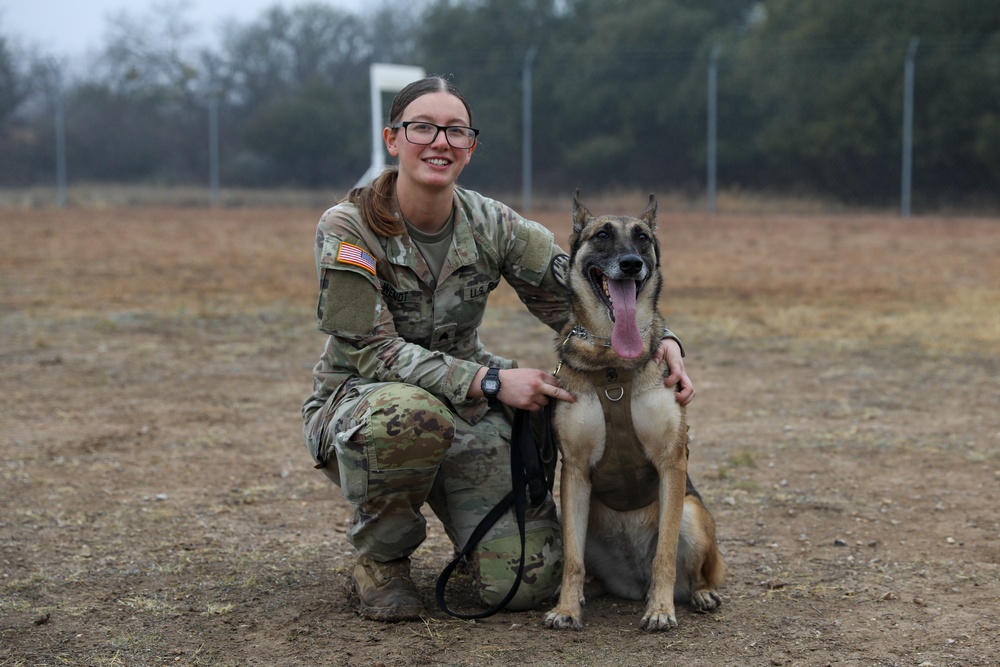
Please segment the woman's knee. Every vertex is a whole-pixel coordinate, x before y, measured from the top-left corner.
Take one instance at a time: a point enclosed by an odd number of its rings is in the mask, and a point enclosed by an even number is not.
[[[315,456],[325,474],[342,488],[348,500],[355,504],[368,497],[370,485],[383,486],[381,477],[420,473],[433,476],[455,438],[455,416],[442,402],[426,391],[400,382],[356,387],[346,397],[306,424],[307,439],[314,437]]]
[[[455,435],[455,416],[441,401],[428,392],[416,386],[398,383],[384,385],[367,395],[354,410],[356,420],[364,424],[355,436],[368,447],[370,470],[429,468],[438,466],[451,445]]]

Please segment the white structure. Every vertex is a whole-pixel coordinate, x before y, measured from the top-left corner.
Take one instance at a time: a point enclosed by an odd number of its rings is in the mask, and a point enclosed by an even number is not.
[[[370,66],[371,96],[372,148],[370,166],[354,187],[360,187],[374,180],[386,166],[385,153],[383,146],[382,132],[384,125],[382,106],[382,94],[397,92],[407,85],[426,76],[424,69],[419,67],[377,63]]]

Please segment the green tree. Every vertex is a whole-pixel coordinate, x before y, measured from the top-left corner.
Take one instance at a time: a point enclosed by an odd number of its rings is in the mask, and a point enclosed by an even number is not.
[[[463,172],[463,181],[474,188],[489,183],[491,191],[520,184],[521,173],[522,99],[521,77],[525,56],[533,46],[542,47],[556,38],[550,29],[556,18],[556,3],[552,0],[475,0],[459,3],[437,0],[428,6],[422,17],[422,27],[417,36],[417,53],[413,63],[422,65],[428,72],[450,76],[467,97],[474,112],[473,124],[482,130],[473,167]]]
[[[304,88],[295,95],[282,100],[276,100],[253,116],[247,123],[244,134],[246,148],[265,162],[268,185],[296,185],[314,187],[351,185],[367,168],[368,148],[366,143],[345,141],[349,137],[369,137],[367,118],[358,114],[344,113],[344,100],[337,99],[336,90],[328,86],[316,84]]]
[[[305,87],[319,83],[333,85],[367,77],[366,63],[371,51],[367,30],[360,18],[348,12],[317,3],[286,8],[276,4],[256,20],[245,25],[231,24],[225,32],[223,40],[223,57],[234,96],[234,103],[250,112]]]
[[[688,0],[629,2],[618,0],[580,0],[570,3],[557,44],[552,46],[551,63],[544,68],[546,82],[554,92],[551,111],[560,121],[550,129],[564,173],[580,185],[605,188],[611,185],[638,185],[648,188],[688,185],[704,139],[704,71],[697,57],[710,37],[742,23],[752,2],[733,0],[711,2]]]
[[[375,61],[396,61],[408,57],[416,16],[414,7],[393,9],[387,5],[371,14],[367,21],[356,15],[317,2],[288,9],[278,6],[268,9],[260,19],[244,26],[232,25],[225,35],[223,49],[229,103],[242,147],[228,167],[230,175],[245,182],[348,186],[364,173],[369,157],[369,64]]]
[[[20,57],[11,46],[8,38],[0,33],[0,124],[7,120],[26,98],[29,90],[29,82],[19,61]]]
[[[919,36],[915,143],[918,174],[934,174],[939,186],[950,183],[970,185],[970,173],[995,170],[996,158],[977,148],[995,145],[996,96],[982,91],[997,89],[996,72],[974,71],[971,62],[995,61],[1000,7],[988,0],[886,0],[877,4],[862,1],[770,0],[761,4],[758,19],[727,54],[721,88],[744,104],[720,120],[731,138],[720,150],[720,161],[728,166],[728,178],[748,185],[832,193],[844,200],[886,204],[898,197],[903,93],[903,65],[909,39]],[[967,62],[946,51],[955,43],[967,50]]]

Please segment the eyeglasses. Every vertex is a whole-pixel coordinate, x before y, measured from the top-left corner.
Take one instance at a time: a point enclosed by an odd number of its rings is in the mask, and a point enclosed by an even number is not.
[[[470,149],[475,143],[480,130],[465,126],[442,126],[422,121],[406,121],[396,123],[391,126],[393,130],[403,129],[406,139],[411,143],[419,145],[427,145],[433,143],[440,132],[444,131],[447,143],[454,148],[463,149]]]

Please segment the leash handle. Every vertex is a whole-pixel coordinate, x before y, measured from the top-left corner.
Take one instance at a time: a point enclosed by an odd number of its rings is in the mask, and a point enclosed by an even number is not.
[[[436,583],[435,596],[439,607],[448,614],[454,617],[467,620],[486,618],[502,610],[515,596],[523,579],[525,564],[526,534],[526,515],[529,498],[532,507],[541,506],[554,484],[555,459],[549,431],[547,415],[543,412],[542,417],[545,428],[542,447],[538,449],[529,421],[529,413],[518,408],[513,419],[510,450],[512,489],[479,523],[465,545],[443,570]],[[468,614],[454,611],[448,607],[445,597],[448,580],[460,561],[470,553],[489,530],[513,504],[521,548],[517,573],[510,589],[501,601],[486,611]]]

